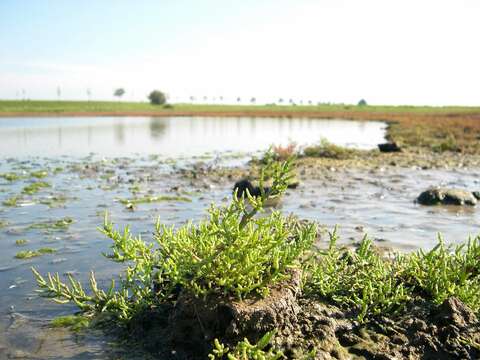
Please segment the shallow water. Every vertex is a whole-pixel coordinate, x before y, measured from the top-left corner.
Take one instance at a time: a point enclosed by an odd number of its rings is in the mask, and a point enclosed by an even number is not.
[[[232,181],[214,181],[200,177],[194,180],[185,177],[182,170],[201,169],[244,161],[249,155],[224,152],[217,156],[206,155],[199,152],[195,156],[170,158],[172,154],[159,156],[154,152],[148,155],[109,158],[107,152],[85,157],[76,155],[62,156],[34,157],[42,152],[41,147],[35,152],[24,150],[25,158],[7,159],[6,153],[1,161],[0,173],[14,172],[23,178],[12,182],[0,178],[0,204],[15,195],[20,195],[16,207],[0,206],[0,307],[0,358],[23,357],[38,359],[91,359],[114,358],[127,350],[112,345],[109,340],[100,334],[74,335],[63,329],[53,329],[48,326],[49,320],[57,316],[74,313],[75,308],[67,305],[58,305],[37,297],[30,267],[34,266],[43,274],[47,272],[72,273],[85,283],[92,268],[95,272],[100,285],[107,285],[109,279],[121,270],[120,266],[102,257],[100,253],[109,251],[109,243],[96,228],[102,224],[104,211],[108,210],[113,221],[120,226],[131,224],[133,233],[141,233],[144,239],[150,240],[154,222],[158,216],[165,223],[179,225],[190,219],[198,220],[203,217],[208,204],[227,202],[231,193]],[[442,232],[447,243],[464,241],[469,234],[477,234],[480,223],[479,211],[475,208],[445,207],[425,207],[414,204],[415,197],[426,188],[433,185],[447,185],[475,190],[480,188],[480,170],[422,170],[393,168],[386,171],[381,169],[366,171],[328,171],[312,175],[295,190],[289,190],[281,205],[281,211],[297,213],[300,217],[315,220],[330,230],[339,223],[343,243],[352,244],[359,241],[366,232],[380,244],[405,251],[435,246],[437,232]],[[177,195],[189,198],[191,202],[168,201],[138,205],[135,211],[130,211],[118,200],[145,195]],[[35,195],[21,195],[22,189],[33,181],[40,181],[30,174],[39,170],[46,170],[47,176],[41,180],[49,183],[52,187],[42,189]],[[22,250],[35,250],[43,247],[55,248],[57,252],[26,260],[15,259],[15,254]],[[31,228],[31,224],[43,224],[69,216],[75,220],[67,229]],[[15,243],[20,239],[27,239],[27,243],[21,247]],[[132,353],[125,358],[134,358]]]
[[[0,155],[16,157],[37,154],[44,156],[60,156],[64,155],[85,156],[91,152],[109,156],[129,156],[135,154],[159,154],[170,157],[199,155],[207,152],[238,151],[248,152],[266,149],[270,144],[285,145],[292,141],[302,144],[317,143],[322,138],[339,145],[368,149],[373,148],[384,139],[386,124],[381,122],[357,122],[341,120],[289,119],[267,118],[209,118],[175,117],[156,118],[146,117],[116,117],[70,118],[55,117],[51,118],[0,118]]]

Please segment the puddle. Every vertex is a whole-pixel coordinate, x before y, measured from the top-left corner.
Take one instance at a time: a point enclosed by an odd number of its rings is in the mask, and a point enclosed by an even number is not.
[[[311,144],[318,143],[322,137],[335,144],[366,149],[374,148],[384,140],[386,124],[382,122],[361,122],[341,120],[291,119],[267,118],[219,118],[173,117],[160,118],[144,117],[132,117],[118,118],[112,117],[66,118],[0,118],[0,154],[6,157],[28,156],[39,153],[43,156],[60,156],[66,154],[77,156],[84,156],[92,152],[108,156],[128,156],[134,154],[160,154],[165,157],[192,156],[200,156],[204,159],[212,158],[216,152],[249,152],[266,149],[271,144],[286,145],[291,141],[302,144]]]

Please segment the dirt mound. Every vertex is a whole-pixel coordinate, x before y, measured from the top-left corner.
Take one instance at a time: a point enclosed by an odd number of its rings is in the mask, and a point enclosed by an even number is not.
[[[433,359],[480,359],[480,323],[474,313],[456,297],[449,298],[439,306],[433,306],[430,302],[422,301],[413,303],[400,315],[392,318],[380,316],[366,323],[358,323],[356,310],[346,311],[316,299],[304,298],[301,292],[301,273],[295,270],[289,279],[272,288],[267,297],[238,301],[208,297],[198,298],[184,292],[180,293],[175,306],[148,312],[137,321],[138,326],[132,333],[148,342],[149,351],[168,359],[205,359],[211,350],[212,339],[217,338],[227,346],[234,347],[237,342],[247,337],[252,344],[268,331],[276,330],[272,345],[282,349],[287,359],[304,359],[305,354],[310,353],[317,359]]]

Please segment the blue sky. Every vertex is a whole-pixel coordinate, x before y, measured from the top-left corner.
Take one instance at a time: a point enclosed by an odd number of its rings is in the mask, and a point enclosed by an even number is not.
[[[476,0],[425,0],[421,1],[353,0],[252,0],[233,1],[207,0],[203,1],[103,0],[92,1],[28,0],[0,0],[0,98],[21,98],[23,89],[28,99],[56,99],[59,87],[62,99],[86,99],[89,88],[93,99],[111,99],[114,88],[123,87],[127,90],[125,99],[142,100],[151,89],[158,88],[168,92],[173,101],[182,101],[193,95],[199,100],[206,96],[208,102],[217,101],[221,95],[226,101],[234,101],[238,96],[246,100],[253,96],[266,102],[281,98],[308,101],[355,102],[364,97],[371,103],[384,104],[480,105],[480,52],[478,44],[480,32],[480,6]]]

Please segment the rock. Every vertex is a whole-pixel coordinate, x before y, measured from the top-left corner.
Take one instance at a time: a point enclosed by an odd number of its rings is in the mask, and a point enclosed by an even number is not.
[[[233,193],[237,192],[237,196],[242,197],[247,197],[247,190],[253,197],[257,197],[261,196],[261,190],[258,181],[251,182],[251,181],[247,179],[243,179],[236,182],[233,189]],[[271,197],[266,200],[264,204],[265,207],[275,207],[279,205],[281,201],[281,196],[274,196],[276,197]],[[265,183],[263,189],[265,192],[269,192],[271,188],[271,181]]]
[[[426,205],[435,205],[439,204],[446,205],[468,205],[473,206],[477,204],[477,199],[471,192],[461,189],[441,188],[431,188],[421,193],[416,200],[419,204]]]
[[[464,328],[477,322],[478,321],[473,311],[457,298],[455,297],[450,297],[441,304],[435,317],[440,325],[454,325],[460,328]]]
[[[287,187],[290,189],[295,189],[300,185],[300,181],[297,177],[293,177],[293,178],[289,180]]]
[[[480,200],[480,191],[476,191],[472,192],[473,196],[478,200]]]
[[[397,142],[390,142],[388,143],[378,144],[378,149],[379,147],[380,152],[400,152],[402,151],[400,147],[395,143]]]

